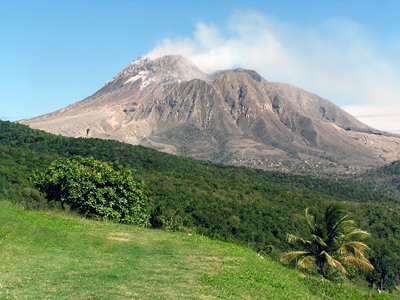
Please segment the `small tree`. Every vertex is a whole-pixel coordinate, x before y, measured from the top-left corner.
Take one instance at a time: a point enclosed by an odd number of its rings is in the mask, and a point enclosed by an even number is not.
[[[84,158],[80,156],[75,156],[71,158],[60,158],[55,160],[44,172],[36,171],[32,174],[31,179],[37,188],[46,195],[47,201],[52,201],[59,202],[63,210],[67,204],[70,209],[78,212],[92,218],[111,219],[126,223],[132,223],[147,227],[149,216],[144,212],[148,194],[144,189],[143,185],[134,181],[130,170],[125,169],[122,165],[117,162],[108,164],[91,158]]]
[[[325,211],[324,215],[320,217],[316,217],[310,214],[306,208],[305,214],[306,220],[311,232],[309,241],[291,234],[287,234],[287,241],[292,244],[298,243],[302,246],[303,250],[284,253],[280,258],[284,261],[289,262],[297,259],[297,266],[308,269],[316,266],[321,275],[325,275],[330,270],[338,270],[343,274],[347,274],[344,264],[364,271],[373,271],[375,267],[365,258],[364,253],[369,247],[365,244],[358,241],[369,236],[369,233],[360,229],[355,226],[355,222],[350,215],[345,213],[344,209],[338,205],[329,205]]]

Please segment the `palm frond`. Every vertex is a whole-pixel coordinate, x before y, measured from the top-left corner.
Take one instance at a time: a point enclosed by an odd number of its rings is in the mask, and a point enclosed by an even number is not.
[[[345,242],[353,240],[361,240],[366,238],[370,236],[370,233],[367,232],[360,229],[354,229],[354,230],[350,232],[339,237],[339,239],[341,242]]]
[[[355,226],[356,223],[354,219],[352,219],[351,215],[347,215],[342,218],[345,219],[341,221],[338,227],[341,226],[341,227],[350,228],[350,225],[354,225],[353,227],[355,228]],[[347,226],[344,226],[345,225]]]
[[[347,215],[343,216],[340,220],[335,223],[335,225],[330,229],[333,231],[334,231],[340,226],[347,223],[344,223],[349,221],[351,222],[354,220],[347,220],[351,217],[350,216],[348,213]]]
[[[347,274],[347,272],[341,263],[337,260],[336,260],[326,252],[324,251],[320,253],[325,257],[325,259],[329,266],[337,269],[343,274]]]
[[[364,251],[370,249],[366,244],[359,242],[349,242],[349,243],[342,245],[337,251],[341,256],[351,254],[357,258],[364,258]]]
[[[338,259],[343,263],[359,269],[363,271],[373,271],[374,269],[373,265],[366,259],[364,258],[357,258],[353,256],[345,256]]]
[[[298,261],[298,266],[302,268],[308,269],[316,265],[316,260],[315,256],[307,255],[309,256],[305,256]]]
[[[310,228],[313,233],[316,231],[317,227],[317,225],[315,221],[315,217],[313,215],[309,214],[309,208],[306,208],[305,213],[305,215],[307,223],[308,224]]]
[[[320,245],[324,247],[327,247],[327,245],[325,241],[320,237],[316,235],[312,234],[311,237],[312,241],[314,241],[318,243]]]
[[[330,230],[329,237],[332,238],[336,236],[350,232],[356,229],[355,222],[353,219],[348,219],[352,217],[350,215],[346,215],[337,222],[334,227]]]
[[[293,252],[288,252],[284,253],[280,256],[280,260],[284,262],[290,262],[295,259],[299,257],[304,256],[310,254],[309,252],[305,251],[291,251]]]
[[[324,217],[327,227],[330,231],[337,225],[338,221],[338,220],[342,219],[345,212],[343,205],[336,203],[337,204],[332,204],[327,207],[325,211]]]
[[[289,244],[293,244],[297,242],[300,242],[306,245],[306,244],[310,244],[310,242],[305,240],[302,238],[291,234],[287,234],[286,237],[286,239]]]

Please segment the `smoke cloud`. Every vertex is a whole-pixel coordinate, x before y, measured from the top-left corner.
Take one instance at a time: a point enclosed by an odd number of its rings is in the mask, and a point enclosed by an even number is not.
[[[331,19],[309,28],[298,24],[276,21],[256,12],[249,11],[233,14],[225,26],[219,27],[212,24],[198,23],[190,37],[180,37],[166,38],[147,55],[153,58],[169,54],[181,54],[188,58],[200,68],[209,73],[218,70],[239,67],[255,70],[268,81],[276,81],[289,83],[305,89],[329,100],[338,105],[367,124],[378,129],[389,131],[400,131],[400,83],[400,64],[398,59],[391,57],[391,53],[400,53],[400,45],[387,41],[383,47],[376,34],[370,31],[362,25],[347,19]]]

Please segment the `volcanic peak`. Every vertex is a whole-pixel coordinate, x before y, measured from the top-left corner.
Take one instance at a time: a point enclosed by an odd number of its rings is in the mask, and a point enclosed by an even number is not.
[[[137,59],[131,62],[131,65],[141,65],[141,64],[150,60],[150,57],[146,56],[139,56]]]
[[[289,161],[292,166],[304,168],[313,160],[320,167],[338,171],[347,171],[350,167],[363,169],[381,165],[400,158],[400,136],[377,131],[363,124],[328,100],[289,84],[269,82],[252,70],[238,69],[215,72],[209,76],[182,55],[168,55],[155,59],[140,57],[131,63],[97,92],[85,99],[53,113],[29,120],[25,120],[21,123],[56,134],[77,137],[93,137],[118,140],[133,144],[138,144],[169,153],[231,164],[268,168],[272,166],[282,166],[280,162]]]

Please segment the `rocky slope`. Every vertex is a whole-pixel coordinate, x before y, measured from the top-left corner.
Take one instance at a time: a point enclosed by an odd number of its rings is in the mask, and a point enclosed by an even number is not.
[[[237,69],[206,74],[182,56],[173,55],[152,60],[142,57],[134,61],[97,92],[85,99],[55,112],[29,120],[22,120],[21,123],[56,134],[77,137],[93,137],[118,140],[133,144],[139,144],[174,154],[231,164],[252,166],[266,169],[293,170],[304,172],[311,170],[350,172],[378,166],[400,159],[400,135],[385,133],[366,126],[332,103],[316,95],[288,84],[268,82],[254,71]]]

